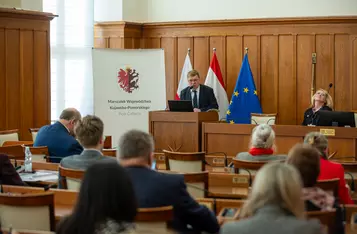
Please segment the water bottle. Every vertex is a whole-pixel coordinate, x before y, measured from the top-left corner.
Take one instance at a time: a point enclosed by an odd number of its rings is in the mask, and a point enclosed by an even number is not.
[[[25,148],[25,172],[32,172],[32,155],[30,150],[28,146],[26,147]]]

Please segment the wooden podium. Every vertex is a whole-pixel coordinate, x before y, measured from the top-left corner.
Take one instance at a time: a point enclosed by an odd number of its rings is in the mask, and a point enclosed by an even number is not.
[[[218,112],[181,112],[159,111],[151,111],[149,114],[149,132],[153,135],[155,142],[155,152],[162,152],[163,149],[184,152],[196,152],[201,151],[201,144],[202,122],[218,121]]]

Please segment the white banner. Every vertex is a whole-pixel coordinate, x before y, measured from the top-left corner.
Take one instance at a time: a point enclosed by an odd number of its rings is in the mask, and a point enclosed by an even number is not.
[[[128,130],[133,129],[148,131],[148,112],[155,110],[164,110],[166,106],[165,66],[164,61],[164,52],[162,49],[142,50],[100,49],[93,49],[93,66],[94,88],[94,113],[104,121],[104,135],[112,135],[113,143],[113,147],[117,147],[119,137]]]

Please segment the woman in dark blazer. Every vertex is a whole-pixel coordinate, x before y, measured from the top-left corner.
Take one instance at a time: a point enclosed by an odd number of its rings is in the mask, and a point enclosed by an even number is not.
[[[304,119],[302,125],[317,125],[318,121],[318,119],[316,116],[316,112],[320,111],[318,110],[323,110],[332,111],[333,105],[332,97],[329,94],[326,90],[320,89],[311,97],[311,107],[305,111],[304,115]]]

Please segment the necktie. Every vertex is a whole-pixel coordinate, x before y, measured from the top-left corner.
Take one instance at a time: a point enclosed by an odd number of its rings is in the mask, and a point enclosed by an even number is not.
[[[194,94],[193,101],[193,106],[194,108],[198,108],[197,94],[197,90],[193,90]]]

